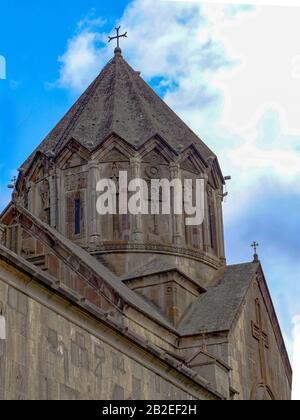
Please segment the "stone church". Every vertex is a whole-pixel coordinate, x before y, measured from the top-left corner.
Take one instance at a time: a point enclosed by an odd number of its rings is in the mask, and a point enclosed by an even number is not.
[[[260,261],[256,254],[252,262],[233,265],[226,265],[222,211],[226,180],[222,174],[217,157],[157,95],[125,60],[117,47],[114,56],[86,91],[20,168],[11,201],[0,217],[0,399],[78,400],[82,399],[115,400],[290,400],[292,371],[282,335]],[[205,222],[198,226],[186,226],[182,215],[98,215],[96,208],[97,195],[96,184],[102,177],[117,180],[119,171],[127,171],[131,178],[205,179]]]

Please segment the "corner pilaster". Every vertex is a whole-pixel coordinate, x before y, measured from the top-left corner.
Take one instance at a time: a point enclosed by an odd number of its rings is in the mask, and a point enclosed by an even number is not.
[[[89,162],[88,167],[88,196],[90,197],[88,201],[89,202],[88,209],[88,221],[89,243],[91,248],[95,248],[100,243],[101,239],[101,224],[97,223],[98,217],[96,205],[97,199],[97,184],[100,179],[100,173],[99,162],[92,160],[94,161]]]
[[[176,246],[180,246],[180,247],[184,245],[185,237],[183,227],[183,222],[184,216],[183,214],[179,215],[175,214],[174,211],[174,201],[173,203],[173,212],[172,216],[173,232],[173,244]],[[171,180],[180,179],[181,181],[181,172],[179,164],[173,163],[170,166],[170,170]]]
[[[144,239],[142,221],[142,215],[140,214],[138,215],[132,215],[133,224],[132,235],[132,241],[136,242],[137,243],[142,243]],[[131,172],[132,178],[130,179],[141,178],[141,162],[140,157],[136,156],[130,160],[131,168]]]

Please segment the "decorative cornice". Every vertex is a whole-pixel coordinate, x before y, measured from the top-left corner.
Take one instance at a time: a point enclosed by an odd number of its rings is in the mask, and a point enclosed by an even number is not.
[[[119,242],[109,242],[99,245],[97,248],[92,254],[119,253],[131,251],[138,252],[143,252],[160,253],[185,257],[187,257],[206,264],[215,269],[218,269],[224,266],[224,261],[219,259],[212,256],[207,255],[207,253],[201,251],[178,247],[159,244],[146,243],[126,242],[123,243]]]

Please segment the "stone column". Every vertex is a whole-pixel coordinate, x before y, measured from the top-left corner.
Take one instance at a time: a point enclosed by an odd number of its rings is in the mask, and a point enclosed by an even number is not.
[[[226,261],[225,253],[224,234],[223,214],[222,207],[223,197],[223,193],[222,188],[218,193],[216,199],[216,206],[217,226],[217,233],[218,251],[218,255],[221,260],[225,263]]]
[[[89,198],[88,205],[88,216],[87,218],[88,222],[89,240],[89,244],[91,248],[96,248],[100,242],[101,238],[101,223],[98,223],[98,218],[100,218],[97,212],[96,206],[97,200],[97,192],[96,190],[97,184],[100,179],[100,172],[99,163],[96,161],[91,161],[88,165],[88,172],[89,170],[88,179],[88,189],[87,194]]]
[[[58,201],[57,188],[57,177],[54,169],[50,173],[49,179],[50,197],[50,226],[56,229],[57,229],[58,223],[58,204],[57,199]]]
[[[205,203],[204,207],[205,209],[205,217],[203,225],[204,246],[203,247],[205,252],[209,252],[210,246],[209,220],[208,222],[209,215],[208,198],[207,185],[208,187],[208,177],[206,173],[204,176],[205,185],[204,187],[205,195],[204,193]]]
[[[132,240],[139,243],[143,242],[144,237],[143,232],[142,219],[142,215],[138,214],[140,215],[132,215],[133,226],[132,229]],[[139,157],[135,157],[130,160],[131,167],[131,179],[140,178],[141,178],[141,161]]]
[[[185,241],[185,237],[183,228],[184,218],[184,214],[178,215],[174,214],[174,200],[171,201],[173,201],[172,206],[173,212],[172,216],[173,232],[173,244],[180,247],[183,246]],[[178,164],[171,164],[170,167],[171,180],[178,179],[182,180],[181,179],[181,172],[180,168]]]
[[[204,202],[203,204],[204,218],[202,223],[199,227],[199,233],[200,239],[199,243],[199,247],[202,251],[204,249],[205,239],[205,229],[206,209],[206,187],[207,177],[204,173],[200,173],[202,174],[199,174],[199,179],[203,180],[203,196],[202,198]]]
[[[27,184],[28,192],[27,203],[28,201],[28,210],[33,213],[33,199],[34,193],[33,195],[34,184],[32,182],[28,182]]]
[[[64,187],[64,183],[61,169],[57,169],[56,172],[57,204],[57,230],[62,234],[66,236],[66,210],[65,212],[66,204],[66,192]]]

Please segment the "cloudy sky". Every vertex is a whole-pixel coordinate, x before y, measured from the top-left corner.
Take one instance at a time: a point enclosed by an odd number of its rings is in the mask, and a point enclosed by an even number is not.
[[[300,7],[292,7],[297,1],[285,1],[286,7],[268,5],[283,3],[279,1],[254,1],[251,7],[241,0],[224,5],[219,2],[156,0],[95,0],[64,2],[53,0],[24,2],[13,0],[2,6],[0,21],[0,55],[5,57],[7,64],[7,80],[0,80],[0,209],[8,202],[9,194],[6,185],[22,162],[53,126],[112,56],[113,46],[107,44],[107,37],[113,27],[120,23],[129,36],[123,43],[124,56],[166,101],[218,155],[224,174],[233,176],[227,188],[229,195],[224,206],[228,263],[234,263],[252,260],[251,244],[254,239],[260,243],[259,252],[283,330],[289,352],[293,358],[296,376],[300,376],[300,330],[300,243],[299,239],[300,189],[300,119],[298,115],[300,92]],[[300,399],[300,381],[296,379],[294,397]]]

